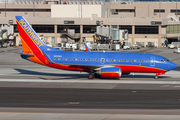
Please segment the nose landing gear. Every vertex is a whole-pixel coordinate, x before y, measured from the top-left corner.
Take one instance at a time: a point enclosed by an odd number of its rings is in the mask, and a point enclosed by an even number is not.
[[[156,79],[158,79],[158,75],[162,75],[166,73],[164,72],[160,72],[162,73],[156,73],[155,78]]]
[[[154,75],[156,76],[153,78],[158,79],[158,75]]]

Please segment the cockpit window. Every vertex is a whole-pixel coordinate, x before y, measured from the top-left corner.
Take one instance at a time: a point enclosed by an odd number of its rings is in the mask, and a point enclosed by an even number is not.
[[[165,62],[170,61],[166,58],[160,60],[163,62]]]

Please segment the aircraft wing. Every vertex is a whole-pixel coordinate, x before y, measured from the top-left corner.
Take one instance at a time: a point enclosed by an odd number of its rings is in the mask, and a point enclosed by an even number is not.
[[[100,66],[86,65],[77,65],[71,64],[73,65],[69,64],[67,64],[73,67],[86,67],[90,69],[91,70],[100,70],[102,68],[113,67],[111,66]]]

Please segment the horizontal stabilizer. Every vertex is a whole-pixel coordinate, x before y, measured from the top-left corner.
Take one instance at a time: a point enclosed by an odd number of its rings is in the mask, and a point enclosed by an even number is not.
[[[36,55],[32,54],[22,54],[24,53],[20,54],[28,57],[32,57]]]

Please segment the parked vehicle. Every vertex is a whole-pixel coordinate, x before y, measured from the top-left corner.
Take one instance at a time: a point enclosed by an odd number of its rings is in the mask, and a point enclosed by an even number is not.
[[[123,46],[124,51],[125,50],[128,50],[133,49],[129,46]]]
[[[168,49],[174,49],[176,47],[172,44],[169,44]]]

